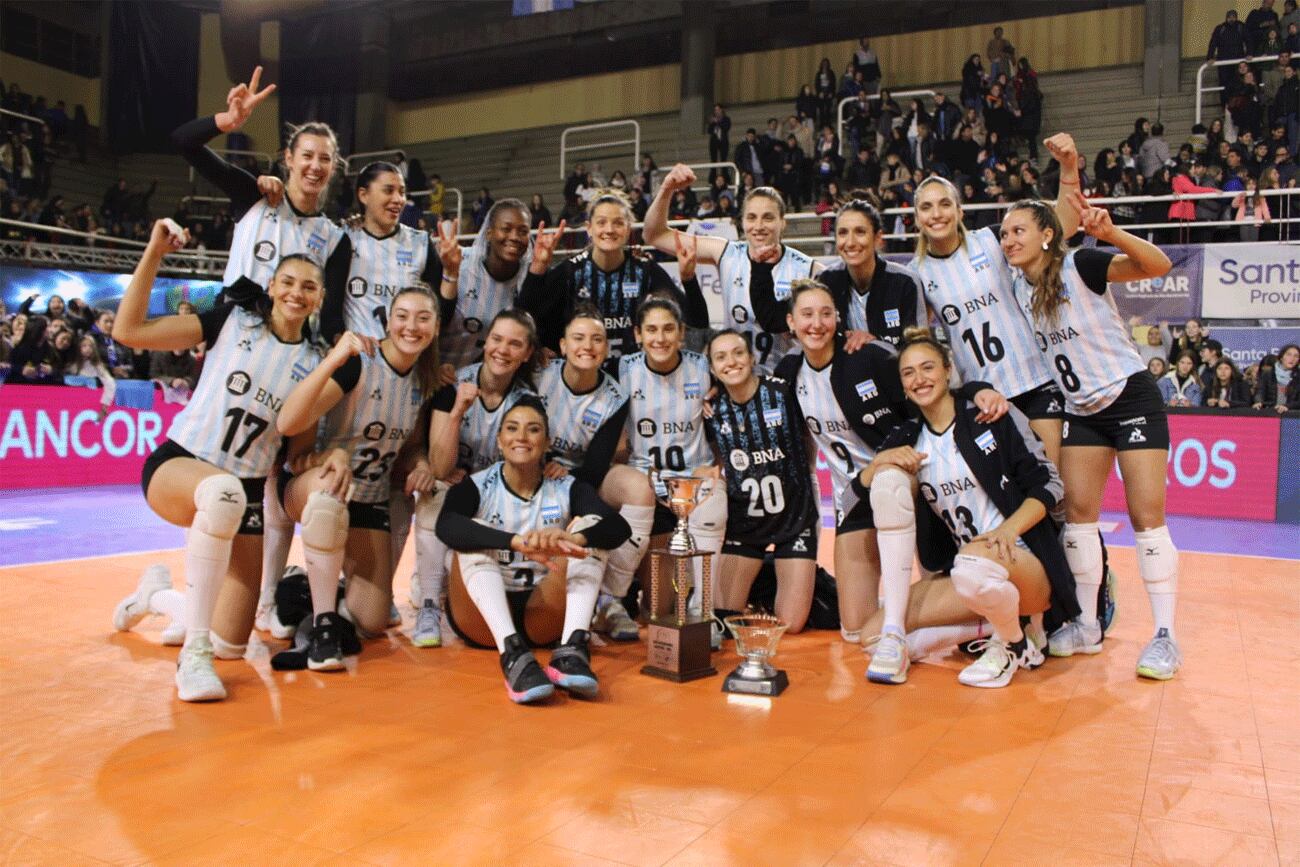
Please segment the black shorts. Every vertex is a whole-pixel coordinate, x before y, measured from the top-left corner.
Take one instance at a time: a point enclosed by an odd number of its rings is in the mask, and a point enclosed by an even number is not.
[[[656,501],[654,519],[652,527],[652,535],[658,535],[670,533],[674,530],[677,525],[678,520],[668,507]]]
[[[1084,416],[1067,413],[1063,431],[1062,447],[1106,447],[1121,451],[1147,449],[1169,450],[1170,437],[1165,406],[1153,376],[1145,369],[1131,376],[1122,392],[1109,406],[1095,414]]]
[[[722,553],[759,560],[763,559],[769,545],[773,546],[773,554],[776,559],[803,559],[815,561],[817,557],[820,526],[819,521],[810,523],[801,531],[795,535],[780,541],[774,542],[763,540],[728,538],[724,540]]]
[[[391,525],[388,502],[368,503],[348,501],[349,529],[370,529],[391,532]],[[282,468],[275,481],[282,508],[284,504],[287,488],[295,475]]]
[[[252,479],[239,479],[246,495],[247,506],[237,533],[241,535],[249,535],[262,536],[264,527],[263,500],[266,479],[263,477]],[[168,439],[147,457],[143,466],[141,483],[142,489],[147,499],[149,486],[155,472],[167,461],[176,458],[185,458],[202,460],[178,444]]]
[[[874,517],[869,498],[865,497],[858,499],[857,495],[851,486],[842,493],[841,499],[846,509],[836,508],[835,513],[835,532],[837,536],[842,534],[864,530],[874,529]]]
[[[544,646],[528,634],[526,620],[527,606],[535,589],[534,585],[506,591],[506,597],[512,621],[518,635],[522,638],[531,649]],[[448,602],[445,612],[449,623],[456,635],[471,648],[496,650],[494,646],[481,644],[465,634],[457,623],[452,605]]]
[[[1048,419],[1063,419],[1065,415],[1065,401],[1056,383],[1048,382],[1009,399],[1010,403],[1023,413],[1029,420]]]

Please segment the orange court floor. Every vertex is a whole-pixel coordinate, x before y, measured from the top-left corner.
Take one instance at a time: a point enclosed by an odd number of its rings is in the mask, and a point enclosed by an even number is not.
[[[593,655],[602,695],[590,703],[560,697],[547,706],[515,707],[505,697],[496,654],[463,647],[416,650],[400,629],[367,646],[356,667],[337,674],[272,673],[267,654],[281,643],[254,639],[249,660],[216,664],[232,695],[225,702],[197,706],[175,700],[172,676],[177,649],[158,646],[161,619],[146,620],[135,634],[113,632],[109,614],[149,563],[161,560],[181,575],[180,551],[103,557],[0,569],[6,601],[0,613],[0,862],[6,864],[447,864],[451,865],[1152,864],[1300,865],[1300,562],[1184,553],[1178,626],[1186,663],[1175,681],[1158,683],[1136,679],[1133,667],[1151,620],[1131,549],[1113,548],[1119,580],[1119,615],[1102,655],[1050,661],[998,691],[958,685],[958,654],[916,665],[905,686],[868,684],[863,654],[830,631],[785,637],[776,663],[789,672],[790,688],[774,701],[721,694],[721,676],[738,662],[730,643],[715,658],[720,676],[680,686],[643,676],[644,644],[601,647]]]

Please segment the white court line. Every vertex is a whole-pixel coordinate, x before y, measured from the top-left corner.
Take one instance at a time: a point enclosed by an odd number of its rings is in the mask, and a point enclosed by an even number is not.
[[[25,562],[6,565],[0,565],[0,569],[19,568],[40,565],[45,565],[76,562],[103,558],[108,557],[127,556],[156,553],[164,553],[176,551],[183,551],[182,547],[166,549],[155,549],[115,552],[77,557]]]

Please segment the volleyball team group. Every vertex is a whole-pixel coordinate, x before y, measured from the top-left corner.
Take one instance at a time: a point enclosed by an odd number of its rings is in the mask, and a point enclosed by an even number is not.
[[[362,214],[341,226],[321,214],[340,156],[333,131],[316,122],[292,130],[283,156],[286,178],[254,177],[208,149],[207,141],[240,128],[275,86],[260,87],[260,71],[230,91],[225,111],[182,125],[172,139],[196,170],[226,193],[238,218],[221,300],[210,312],[146,318],[161,259],[187,242],[184,229],[160,219],[118,309],[112,337],[134,349],[179,350],[205,343],[208,354],[193,397],[144,466],[142,488],[152,510],[186,531],[183,591],[163,567],[151,567],[113,613],[116,628],[127,631],[151,614],[169,616],[162,642],[180,646],[175,685],[182,701],[210,701],[228,696],[213,660],[242,660],[254,628],[296,643],[275,657],[276,667],[336,671],[400,620],[392,594],[395,565],[414,533],[413,646],[440,647],[446,623],[470,646],[495,647],[511,701],[540,702],[559,690],[588,699],[599,693],[592,648],[639,638],[628,608],[648,604],[648,549],[662,547],[677,520],[662,504],[665,477],[691,475],[707,479],[689,530],[712,561],[718,617],[744,610],[764,560],[775,563],[775,613],[796,633],[806,626],[815,591],[822,494],[834,504],[834,574],[842,639],[863,646],[872,683],[904,683],[915,659],[959,644],[975,658],[957,677],[969,687],[1002,687],[1050,657],[1100,653],[1113,603],[1098,518],[1107,475],[1118,459],[1154,630],[1136,663],[1139,677],[1171,679],[1182,663],[1174,631],[1178,555],[1164,521],[1168,429],[1162,398],[1107,290],[1107,283],[1163,276],[1171,265],[1160,249],[1120,229],[1080,195],[1074,141],[1060,133],[1045,143],[1062,168],[1059,200],[1016,202],[998,227],[966,230],[958,190],[944,177],[928,177],[915,192],[918,250],[907,268],[880,257],[881,215],[864,200],[844,204],[833,222],[837,261],[827,268],[782,242],[786,205],[773,188],[754,188],[742,204],[743,241],[676,232],[666,224],[671,197],[696,179],[685,164],[667,174],[643,222],[644,243],[678,259],[678,280],[630,247],[634,216],[621,192],[599,194],[589,205],[586,250],[553,264],[564,226],[530,232],[530,212],[519,200],[497,201],[472,245],[462,249],[450,224],[431,235],[398,223],[407,195],[397,167],[372,162],[354,180]],[[286,564],[296,524],[300,535],[311,614],[289,616]],[[712,332],[695,265],[717,266],[726,327]],[[832,491],[818,491],[814,459],[819,450],[831,468]],[[700,613],[702,593],[692,588],[687,607]],[[1080,230],[1095,242],[1066,245]]]

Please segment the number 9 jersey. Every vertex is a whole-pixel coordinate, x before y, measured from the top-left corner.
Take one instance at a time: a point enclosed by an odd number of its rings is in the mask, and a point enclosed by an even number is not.
[[[321,437],[324,449],[341,448],[350,455],[354,482],[353,501],[364,503],[388,503],[391,469],[405,441],[416,425],[422,400],[415,368],[402,375],[393,369],[379,349],[374,357],[364,354],[350,358],[331,377],[344,392],[344,396],[322,420]]]
[[[321,359],[316,347],[303,338],[294,344],[280,341],[258,315],[227,303],[199,316],[204,341],[209,349],[192,399],[173,421],[166,436],[197,457],[243,480],[267,477],[273,469],[282,438],[275,427],[279,411],[291,389],[314,369]]]
[[[712,465],[713,457],[705,436],[703,412],[703,399],[711,384],[708,362],[702,354],[682,349],[677,367],[669,373],[658,373],[650,368],[644,352],[623,356],[619,361],[619,383],[630,397],[627,433],[629,448],[629,465],[644,471],[651,469],[681,474],[698,467]]]

